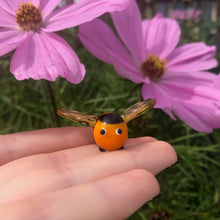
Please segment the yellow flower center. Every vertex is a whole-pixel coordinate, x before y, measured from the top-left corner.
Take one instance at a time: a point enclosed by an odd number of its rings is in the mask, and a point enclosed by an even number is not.
[[[167,61],[166,59],[162,60],[158,57],[157,57],[152,54],[146,57],[146,59],[142,64],[140,68],[141,71],[143,75],[149,77],[150,80],[152,81],[156,81],[161,77],[162,77],[166,69],[165,64],[166,66]]]
[[[19,25],[20,29],[23,31],[32,31],[30,30],[36,31],[39,29],[42,23],[42,16],[41,12],[37,6],[36,8],[30,0],[29,2],[23,3],[21,3],[19,8],[18,9],[15,16],[16,17],[16,21]]]

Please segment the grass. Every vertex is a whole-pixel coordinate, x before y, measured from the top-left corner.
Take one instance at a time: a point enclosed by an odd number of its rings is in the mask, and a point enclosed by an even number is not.
[[[220,215],[220,150],[220,144],[219,129],[210,134],[200,133],[194,131],[182,122],[178,120],[176,121],[171,120],[165,113],[160,110],[154,109],[147,114],[130,122],[129,125],[129,133],[130,137],[136,137],[146,135],[150,135],[162,140],[167,141],[173,145],[179,157],[180,163],[174,167],[167,169],[157,176],[161,187],[162,196],[155,200],[146,204],[132,216],[128,220],[165,219],[201,219],[207,220],[218,219]],[[59,78],[53,83],[49,84],[53,92],[56,103],[58,109],[63,107],[76,110],[88,114],[96,114],[107,111],[115,111],[122,112],[132,104],[140,100],[140,88],[130,82],[119,77],[111,66],[103,63],[99,61],[82,48],[79,53],[81,61],[86,65],[87,72],[85,79],[78,85],[71,84],[64,79]],[[61,118],[57,122],[48,90],[48,84],[44,80],[36,81],[32,80],[18,81],[9,72],[9,61],[6,59],[0,61],[1,70],[0,75],[1,80],[0,83],[1,92],[0,101],[0,133],[3,134],[21,131],[52,127],[56,127],[59,123],[63,126],[73,126],[73,122]]]

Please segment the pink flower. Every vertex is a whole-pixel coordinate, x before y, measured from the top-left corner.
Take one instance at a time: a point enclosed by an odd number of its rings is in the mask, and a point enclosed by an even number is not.
[[[84,24],[79,26],[79,35],[80,39],[89,51],[103,61],[113,65],[118,74],[136,83],[142,84],[142,93],[143,99],[151,98],[155,98],[157,102],[155,107],[163,109],[171,118],[175,119],[173,113],[190,126],[198,131],[211,132],[213,128],[220,128],[220,91],[215,88],[213,84],[217,76],[204,70],[215,67],[218,64],[214,58],[216,48],[214,46],[210,47],[201,42],[188,44],[177,47],[180,37],[180,29],[177,22],[172,19],[164,18],[160,15],[155,16],[152,20],[145,20],[141,21],[141,16],[135,1],[131,0],[128,8],[121,12],[116,12],[112,13],[113,22],[121,41],[105,23],[100,20],[96,19],[89,23]]]
[[[72,27],[90,21],[106,12],[111,12],[117,10],[123,10],[126,6],[127,0],[82,0],[78,3],[69,5],[58,9],[54,11],[55,7],[59,4],[61,0],[16,0],[12,1],[8,0],[1,0],[0,7],[0,57],[11,51],[16,50],[12,58],[10,70],[18,80],[32,78],[36,80],[43,78],[52,81],[54,81],[58,75],[65,78],[73,83],[78,83],[84,78],[85,72],[85,67],[80,62],[78,57],[73,50],[63,38],[53,32]]]
[[[172,11],[170,15],[170,17],[178,20],[195,20],[199,19],[202,13],[203,12],[199,9],[196,9],[191,8],[184,10],[179,10],[177,9]]]

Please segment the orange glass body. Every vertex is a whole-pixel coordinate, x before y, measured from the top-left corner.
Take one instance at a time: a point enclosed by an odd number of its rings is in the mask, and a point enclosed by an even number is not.
[[[98,146],[105,150],[110,151],[117,150],[121,148],[122,148],[128,137],[128,131],[127,124],[124,122],[113,124],[105,123],[99,120],[98,120],[95,125],[93,135],[94,133],[94,138]],[[103,134],[99,131],[105,131],[105,133]]]

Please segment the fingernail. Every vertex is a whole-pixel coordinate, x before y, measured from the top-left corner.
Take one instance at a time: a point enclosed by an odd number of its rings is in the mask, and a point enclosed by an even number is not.
[[[170,168],[178,164],[179,162],[179,160],[177,160],[174,164],[169,167]]]
[[[162,195],[161,191],[157,196],[153,197],[152,200],[154,200],[162,196]]]
[[[179,161],[178,159],[175,163],[168,167],[163,170],[163,172],[168,170],[170,168],[178,164],[179,162]]]

